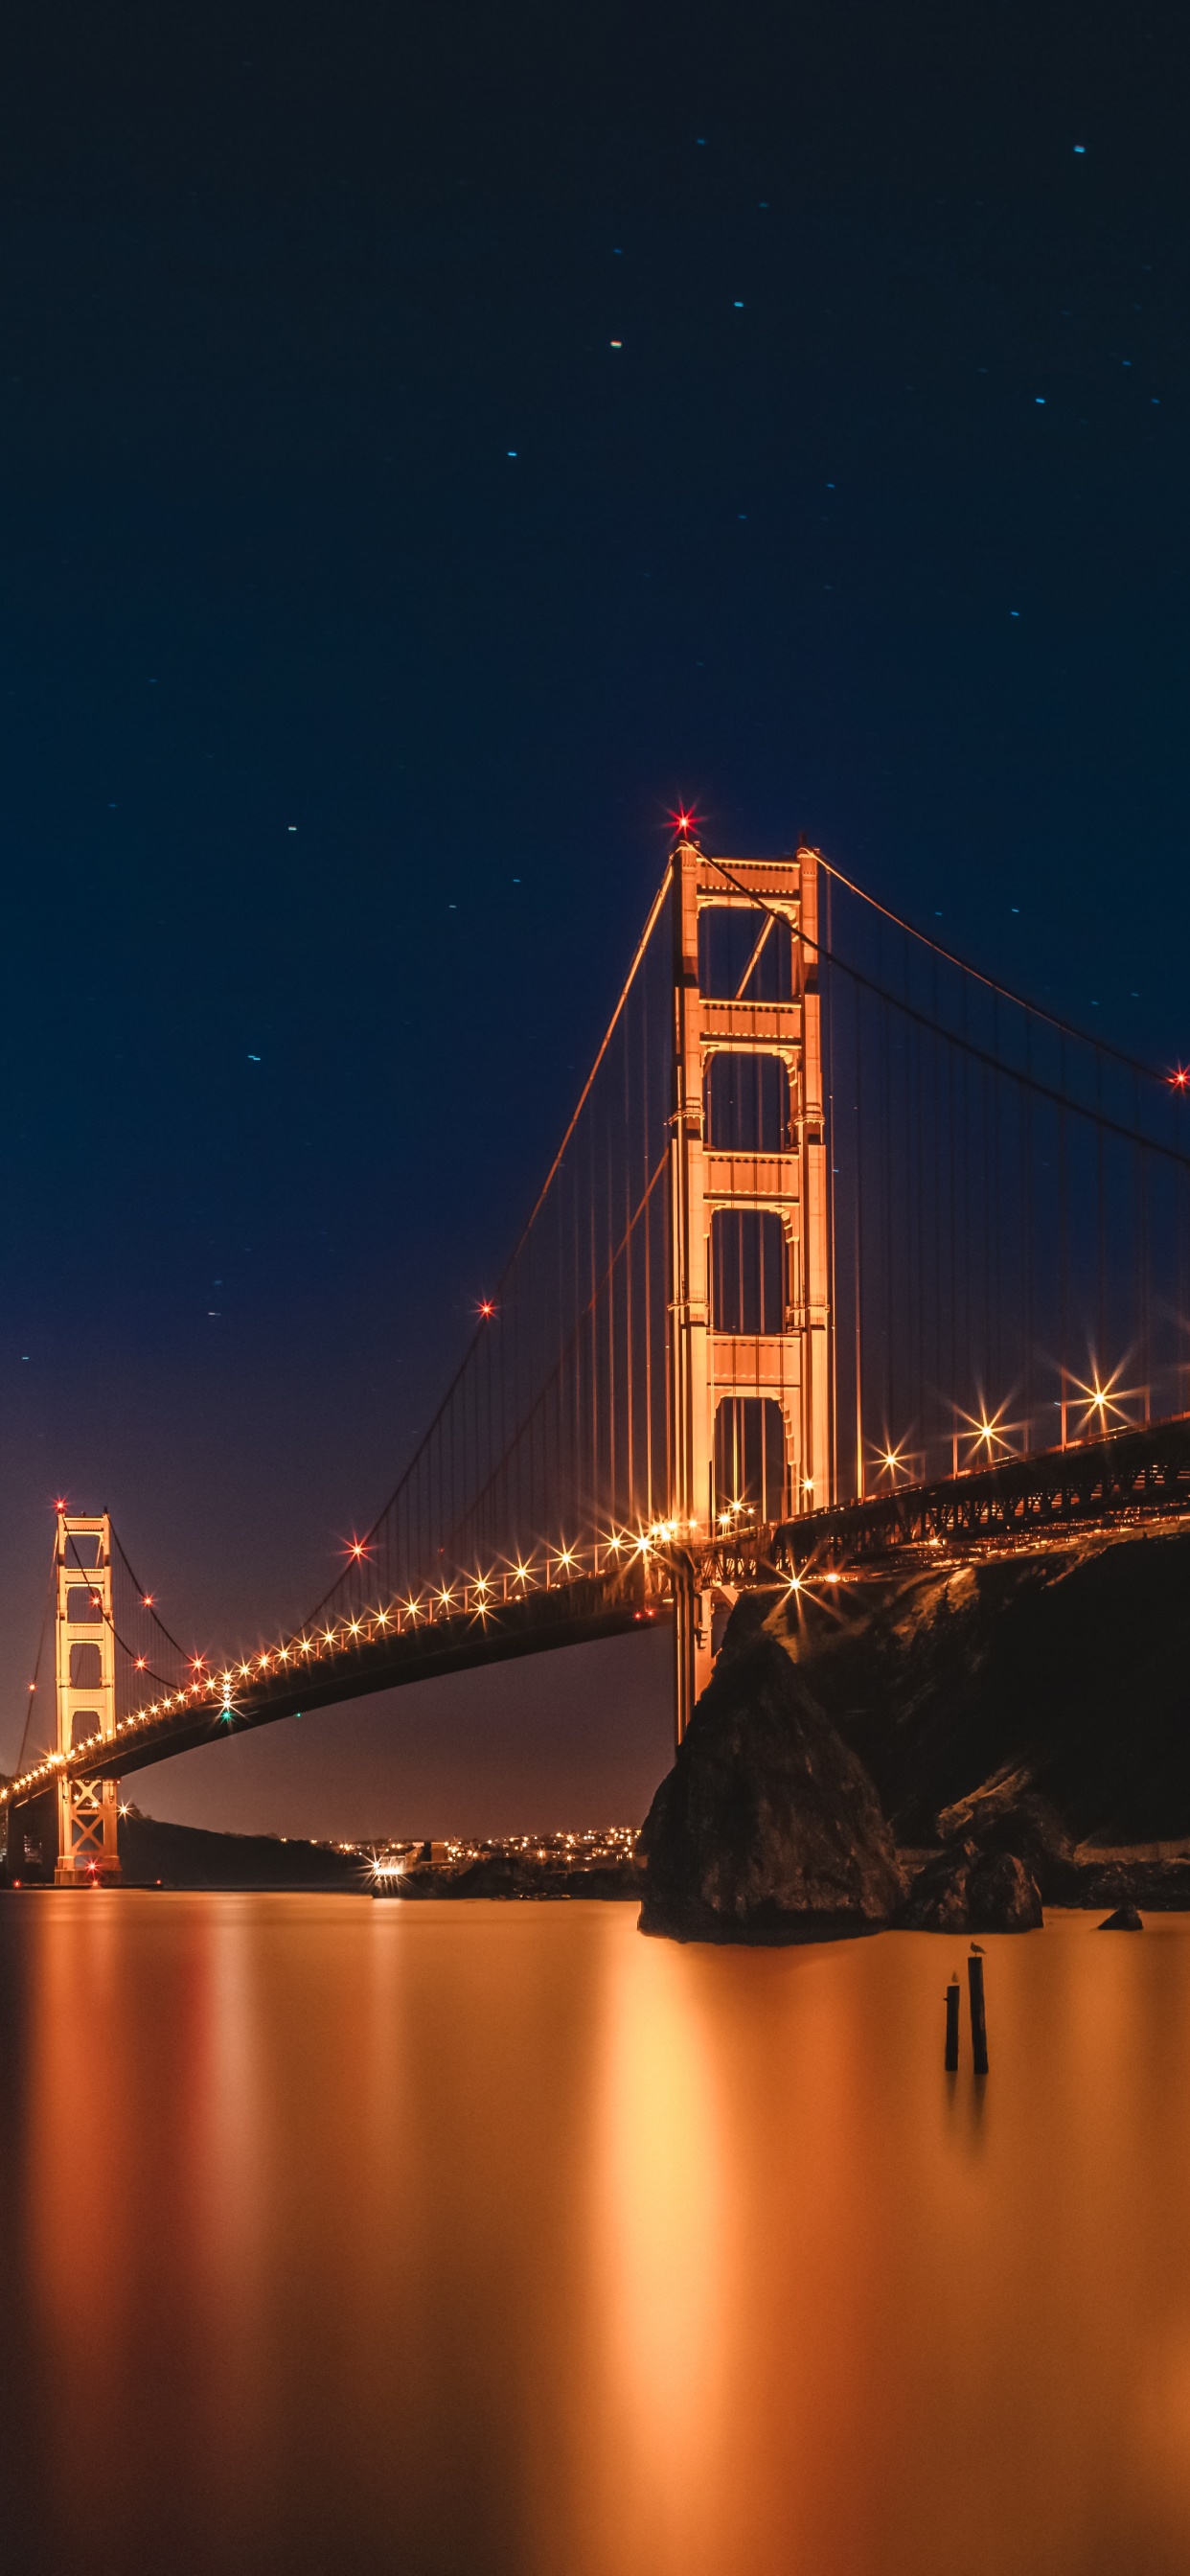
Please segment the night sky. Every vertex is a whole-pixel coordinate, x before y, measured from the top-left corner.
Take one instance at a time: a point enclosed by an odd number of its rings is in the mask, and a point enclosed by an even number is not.
[[[48,1569],[53,1494],[113,1512],[127,1551],[185,1644],[249,1643],[307,1611],[385,1498],[528,1208],[599,1036],[666,856],[668,808],[693,797],[708,848],[747,854],[812,840],[877,893],[1030,993],[1162,1063],[1190,1049],[1186,874],[1187,198],[1182,10],[887,5],[555,8],[424,0],[408,6],[66,8],[51,0],[8,29],[0,111],[3,974],[0,1763],[15,1757]],[[158,1814],[287,1831],[496,1830],[638,1817],[668,1756],[666,1654],[654,1638],[421,1688],[162,1767],[132,1791]]]

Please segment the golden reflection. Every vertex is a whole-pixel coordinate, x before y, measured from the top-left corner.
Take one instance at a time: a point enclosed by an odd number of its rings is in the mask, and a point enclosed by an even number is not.
[[[111,2463],[112,2512],[96,2521],[93,2483],[57,2474],[36,2489],[49,2565],[169,2566],[171,2576],[261,2564],[308,2576],[381,2558],[448,2576],[953,2576],[1184,2575],[1190,2554],[1190,1920],[1151,1918],[1141,1939],[1100,1938],[1088,1917],[1053,1916],[1044,1933],[985,1944],[991,2074],[975,2083],[965,2020],[958,2076],[943,2073],[944,1983],[962,1954],[924,1934],[765,1953],[643,1941],[630,1907],[385,1903],[337,1898],[179,1897],[65,1892],[5,1902],[14,2015],[5,2112],[22,2233],[13,2301],[24,2405],[71,2453]]]
[[[630,2479],[639,2512],[662,2485],[666,2510],[693,2496],[715,2446],[721,2357],[724,2244],[723,2176],[714,2067],[708,2057],[697,1964],[688,1952],[644,1941],[636,1948],[618,1944],[607,1998],[600,2104],[603,2170],[592,2213],[600,2259],[612,2400],[633,2457]]]

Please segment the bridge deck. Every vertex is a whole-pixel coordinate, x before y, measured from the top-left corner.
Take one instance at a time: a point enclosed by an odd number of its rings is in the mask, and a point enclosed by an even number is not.
[[[611,1572],[529,1592],[524,1598],[437,1617],[401,1634],[374,1632],[301,1669],[276,1669],[236,1690],[229,1715],[213,1682],[189,1694],[184,1704],[142,1725],[130,1725],[116,1736],[94,1738],[69,1757],[69,1775],[77,1781],[128,1776],[163,1759],[289,1717],[357,1697],[461,1671],[633,1632],[665,1615],[665,1603],[645,1595],[644,1582]],[[47,1762],[21,1796],[3,1799],[14,1812],[44,1796],[62,1765]]]
[[[796,1570],[814,1561],[868,1560],[898,1549],[989,1540],[1025,1540],[1090,1526],[1109,1527],[1190,1512],[1190,1415],[1184,1414],[1140,1427],[1127,1426],[1066,1447],[1011,1457],[929,1485],[907,1486],[822,1510],[776,1527],[773,1533],[773,1565]]]
[[[892,1490],[775,1525],[738,1527],[704,1547],[673,1552],[687,1582],[723,1582],[742,1588],[843,1566],[874,1573],[900,1556],[1057,1540],[1080,1529],[1134,1526],[1190,1515],[1190,1414],[1055,1449],[1011,1458],[932,1484]],[[631,1573],[607,1568],[507,1600],[438,1614],[398,1634],[365,1620],[357,1640],[339,1632],[333,1649],[302,1666],[274,1664],[238,1685],[229,1709],[213,1677],[196,1684],[161,1714],[124,1721],[117,1736],[92,1739],[61,1763],[48,1759],[0,1799],[14,1813],[46,1796],[64,1767],[76,1781],[127,1776],[167,1757],[286,1717],[413,1682],[637,1630],[669,1612],[658,1582],[669,1574],[659,1549],[650,1575],[639,1561]]]

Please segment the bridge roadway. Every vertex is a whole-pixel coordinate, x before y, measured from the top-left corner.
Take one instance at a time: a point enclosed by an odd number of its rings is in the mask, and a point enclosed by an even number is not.
[[[686,1582],[736,1591],[841,1574],[875,1578],[917,1563],[1008,1547],[1057,1543],[1082,1529],[1109,1531],[1190,1517],[1190,1413],[1142,1426],[1129,1426],[1047,1451],[1016,1455],[928,1484],[902,1486],[777,1523],[756,1523],[743,1516],[703,1546],[670,1551]]]
[[[659,1546],[624,1563],[597,1549],[594,1568],[498,1598],[465,1587],[463,1601],[397,1626],[378,1612],[259,1655],[248,1675],[238,1666],[233,1691],[209,1665],[188,1688],[75,1749],[64,1765],[51,1756],[0,1794],[14,1821],[53,1796],[63,1768],[77,1781],[127,1776],[166,1757],[306,1711],[436,1676],[626,1633],[669,1615],[672,1581],[735,1590],[845,1571],[862,1576],[984,1549],[1055,1542],[1081,1529],[1137,1527],[1190,1515],[1190,1413],[1141,1427],[1127,1426],[1062,1448],[1006,1458],[931,1484],[900,1487],[774,1525],[739,1523],[702,1547]]]
[[[642,1557],[620,1567],[603,1552],[603,1569],[532,1586],[507,1598],[476,1599],[476,1587],[467,1587],[461,1607],[422,1612],[400,1627],[378,1615],[338,1626],[331,1641],[310,1629],[303,1656],[299,1639],[253,1659],[257,1670],[246,1679],[237,1667],[233,1691],[225,1691],[222,1673],[205,1666],[201,1678],[170,1698],[171,1705],[123,1719],[115,1735],[91,1737],[62,1762],[51,1756],[0,1792],[0,1816],[27,1830],[43,1801],[52,1804],[63,1771],[77,1783],[129,1775],[160,1760],[279,1720],[384,1689],[558,1648],[633,1632],[665,1615],[666,1606]]]
[[[890,1489],[844,1505],[830,1507],[775,1527],[768,1543],[774,1573],[798,1573],[815,1566],[872,1565],[898,1552],[1041,1541],[1083,1528],[1137,1525],[1190,1513],[1190,1413],[1138,1427],[1129,1425],[1062,1447],[1005,1458],[934,1483]]]

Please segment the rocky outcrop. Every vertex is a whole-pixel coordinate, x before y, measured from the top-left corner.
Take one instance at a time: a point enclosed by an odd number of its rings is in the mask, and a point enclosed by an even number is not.
[[[943,1846],[970,1840],[983,1855],[1010,1854],[1020,1861],[1030,1878],[1035,1881],[1044,1903],[1076,1903],[1079,1878],[1072,1838],[1054,1804],[1031,1787],[1029,1768],[1010,1764],[938,1815],[936,1829]]]
[[[1040,1551],[902,1572],[768,1602],[768,1626],[785,1634],[815,1698],[866,1766],[901,1844],[918,1848],[957,1832],[1016,1852],[1052,1902],[1086,1901],[1059,1891],[1069,1848],[1095,1841],[1114,1848],[1176,1841],[1190,1832],[1190,1533],[1173,1527],[1071,1538]]]
[[[1118,1908],[1096,1928],[1103,1930],[1112,1930],[1134,1932],[1143,1930],[1143,1921],[1139,1912],[1133,1905],[1127,1904]]]
[[[641,1929],[689,1939],[776,1941],[874,1929],[892,1919],[904,1899],[905,1881],[876,1791],[863,1764],[834,1728],[781,1640],[751,1622],[739,1641],[727,1641],[676,1760],[655,1797],[637,1847],[645,1866]]]
[[[901,1928],[952,1933],[1026,1931],[1042,1927],[1043,1915],[1040,1890],[1017,1854],[982,1850],[970,1837],[926,1864],[917,1877],[900,1918]]]

